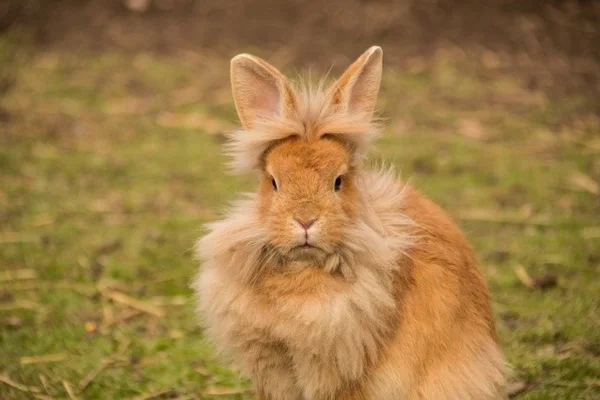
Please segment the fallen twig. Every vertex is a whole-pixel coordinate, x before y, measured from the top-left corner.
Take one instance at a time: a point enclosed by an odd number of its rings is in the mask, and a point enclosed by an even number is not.
[[[599,238],[600,236],[600,227],[588,227],[583,229],[582,228],[581,234],[582,238],[586,239],[590,239]]]
[[[29,300],[18,300],[12,303],[4,304],[0,305],[0,311],[10,311],[22,309],[36,310],[44,308],[41,304],[33,302]]]
[[[105,329],[110,327],[119,323],[125,322],[138,316],[144,313],[140,310],[136,309],[128,310],[121,313],[116,317],[103,321],[102,326],[101,324],[101,329]]]
[[[41,364],[46,363],[59,362],[63,361],[67,358],[67,354],[63,353],[55,353],[57,354],[52,354],[37,356],[28,356],[20,358],[20,365]]]
[[[250,393],[254,392],[254,388],[236,388],[224,387],[212,386],[205,390],[202,394],[209,396],[223,396],[239,394]]]
[[[116,355],[118,355],[119,356],[124,354],[125,352],[130,346],[132,342],[129,338],[125,338],[124,340],[119,342],[119,347],[118,347]]]
[[[54,400],[54,398],[50,396],[41,394],[33,394],[34,398],[41,400]]]
[[[160,318],[164,317],[165,311],[161,308],[157,306],[145,302],[132,297],[123,293],[112,290],[105,290],[100,291],[105,296],[117,302],[125,305]]]
[[[105,369],[116,361],[115,359],[104,359],[81,380],[78,386],[79,393],[83,393],[90,383]]]
[[[497,213],[491,210],[474,210],[470,211],[461,211],[458,215],[461,220],[479,222],[494,223],[511,225],[528,226],[551,227],[579,227],[584,228],[597,225],[598,221],[579,219],[552,219],[546,216],[540,216],[526,217],[516,214],[503,214]]]
[[[568,176],[568,183],[575,189],[585,191],[590,193],[596,195],[600,194],[600,185],[593,179],[587,175],[582,173],[583,172],[575,171]]]
[[[70,383],[68,381],[64,380],[63,379],[62,383],[68,395],[71,400],[77,400],[77,398]]]
[[[522,265],[515,266],[515,272],[517,276],[522,283],[529,288],[536,289],[545,289],[553,287],[557,285],[557,278],[551,275],[546,275],[539,277],[531,277]]]
[[[513,215],[507,215],[497,214],[489,211],[481,210],[475,211],[466,211],[460,212],[459,216],[461,220],[482,222],[501,223],[519,225],[548,226],[553,226],[557,223],[545,218],[525,218]]]
[[[152,304],[159,306],[181,306],[186,304],[187,300],[185,296],[160,297],[156,296],[158,297],[153,297],[151,300]]]
[[[9,232],[0,237],[0,244],[10,244],[29,243],[33,243],[38,242],[39,238],[31,235],[24,235],[18,232]]]
[[[543,382],[542,383],[544,384],[554,386],[571,388],[592,387],[600,387],[600,380],[586,380],[582,382],[553,381]]]
[[[584,147],[592,152],[600,152],[600,140],[591,141],[587,141],[580,139],[568,136],[563,135],[564,139],[580,146]]]
[[[155,398],[164,395],[174,392],[170,389],[164,390],[166,389],[162,389],[135,397],[133,400],[147,400]]]
[[[43,387],[47,394],[51,394],[50,386],[48,381],[46,377],[44,375],[40,374],[39,377]]]
[[[158,361],[164,360],[164,359],[168,358],[168,354],[164,352],[162,352],[157,354],[144,358],[140,360],[139,365],[144,366],[148,366],[153,364]]]
[[[506,389],[507,395],[508,393],[509,398],[513,398],[521,394],[527,389],[527,385],[525,382],[521,381],[515,381],[517,382],[512,382],[507,385]]]
[[[1,382],[11,387],[20,391],[32,393],[39,393],[40,389],[34,386],[27,386],[16,382],[11,379],[8,375],[4,374],[0,374],[0,382]]]
[[[23,268],[21,269],[0,271],[0,282],[6,282],[20,280],[26,280],[33,279],[37,278],[37,274],[36,270],[28,268]]]
[[[116,353],[109,357],[104,359],[81,380],[78,386],[79,394],[83,393],[85,390],[94,379],[108,367],[120,361],[120,358],[130,345],[131,341],[126,341],[121,343]]]
[[[533,288],[534,286],[534,282],[533,280],[522,265],[519,265],[514,268],[516,274],[519,279],[526,287]]]
[[[86,296],[91,296],[97,292],[97,289],[93,286],[84,284],[68,282],[26,281],[26,282],[21,281],[8,284],[6,287],[9,290],[15,291],[38,290],[59,290],[61,289],[72,290]]]

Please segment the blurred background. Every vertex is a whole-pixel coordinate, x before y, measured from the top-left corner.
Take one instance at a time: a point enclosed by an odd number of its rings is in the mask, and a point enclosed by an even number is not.
[[[205,223],[219,217],[229,201],[255,186],[255,176],[232,177],[224,172],[223,134],[237,125],[229,85],[229,59],[245,51],[262,57],[289,75],[335,76],[372,44],[383,46],[385,67],[379,106],[387,125],[372,161],[388,160],[411,182],[447,209],[461,224],[474,246],[490,286],[502,345],[515,368],[510,397],[524,399],[600,399],[600,68],[600,1],[440,0],[370,1],[54,0],[0,0],[0,399],[165,399],[254,399],[251,385],[216,359],[197,322],[189,283],[198,269],[191,250]]]

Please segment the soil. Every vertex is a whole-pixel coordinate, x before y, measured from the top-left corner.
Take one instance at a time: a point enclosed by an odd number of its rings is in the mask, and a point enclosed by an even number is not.
[[[0,30],[7,30],[24,27],[31,31],[38,48],[58,47],[76,51],[100,51],[106,48],[176,54],[181,51],[191,50],[203,54],[216,54],[229,57],[243,51],[277,59],[278,63],[303,68],[310,65],[343,65],[374,43],[384,47],[387,63],[406,65],[419,60],[426,63],[442,51],[458,54],[497,70],[522,76],[530,87],[560,95],[565,91],[575,91],[593,96],[600,92],[600,1],[442,0],[370,1],[366,0],[331,1],[315,0],[202,0],[5,0],[0,7]]]

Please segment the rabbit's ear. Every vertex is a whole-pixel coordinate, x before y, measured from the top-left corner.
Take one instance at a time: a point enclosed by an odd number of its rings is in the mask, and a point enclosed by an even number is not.
[[[355,61],[333,85],[331,89],[332,102],[352,114],[357,113],[363,114],[370,119],[374,111],[380,84],[382,72],[383,53],[381,48],[377,46],[372,46]]]
[[[234,57],[231,61],[231,80],[233,96],[237,112],[242,124],[247,131],[253,129],[262,118],[285,117],[296,109],[296,101],[292,87],[287,80],[277,69],[258,57],[247,54],[241,54]]]

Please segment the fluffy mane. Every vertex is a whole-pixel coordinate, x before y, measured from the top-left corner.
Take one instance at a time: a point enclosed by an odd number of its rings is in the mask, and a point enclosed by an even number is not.
[[[398,212],[408,186],[399,184],[393,169],[383,168],[377,171],[363,171],[358,178],[361,191],[361,206],[358,219],[346,232],[337,253],[316,261],[322,263],[327,272],[339,272],[348,279],[354,280],[359,268],[366,268],[378,273],[388,274],[398,268],[398,262],[415,239],[411,233],[414,222],[410,217]],[[207,224],[208,234],[198,241],[196,247],[196,254],[199,259],[210,265],[216,264],[235,268],[236,275],[241,282],[250,283],[263,273],[291,262],[270,246],[270,237],[268,229],[260,221],[258,195],[246,193],[243,198],[233,203],[225,219]]]
[[[395,272],[404,265],[408,251],[415,238],[411,233],[414,223],[408,216],[398,212],[409,186],[398,185],[395,174],[389,168],[373,172],[362,172],[358,178],[361,189],[361,208],[358,219],[345,233],[342,246],[320,262],[325,273],[339,274],[352,288],[352,296],[337,295],[332,301],[337,305],[322,309],[317,313],[308,305],[298,308],[296,303],[280,303],[281,318],[287,319],[293,325],[298,317],[305,325],[295,328],[290,325],[280,335],[297,334],[305,331],[305,339],[314,351],[332,358],[330,362],[337,364],[344,379],[357,379],[367,364],[374,364],[379,360],[381,344],[391,333],[392,324],[380,324],[381,320],[389,320],[396,312],[396,301],[394,297]],[[294,271],[298,262],[286,259],[269,245],[269,233],[260,220],[258,198],[255,194],[247,194],[244,198],[234,203],[227,217],[220,221],[208,224],[209,233],[197,242],[196,253],[204,266],[193,285],[195,292],[204,296],[204,301],[199,301],[201,314],[208,319],[205,323],[210,338],[223,338],[226,333],[217,319],[232,311],[228,306],[236,304],[239,293],[249,293],[261,284],[262,278],[276,272]],[[237,363],[243,373],[251,375],[251,368],[240,361],[236,349],[226,347],[222,341],[216,339],[215,344],[221,355]],[[251,313],[247,316],[258,326],[264,321],[270,321],[269,316],[253,317]],[[226,276],[230,286],[223,286],[218,276]],[[210,301],[218,292],[221,302]],[[361,351],[347,352],[348,348],[365,349]]]

